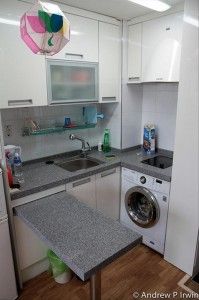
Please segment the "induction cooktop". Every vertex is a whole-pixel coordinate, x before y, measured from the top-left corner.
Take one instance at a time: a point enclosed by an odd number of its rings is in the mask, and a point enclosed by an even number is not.
[[[169,157],[161,155],[157,155],[157,156],[142,161],[142,163],[155,167],[162,169],[165,169],[172,166],[173,163],[173,159]]]

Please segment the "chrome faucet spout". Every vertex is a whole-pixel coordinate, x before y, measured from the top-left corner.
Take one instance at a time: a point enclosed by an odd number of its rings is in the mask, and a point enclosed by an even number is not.
[[[82,150],[82,154],[85,158],[86,156],[88,151],[91,151],[91,148],[88,142],[87,142],[82,138],[73,134],[70,134],[69,137],[70,140],[77,140],[81,141],[82,145],[81,152]],[[87,143],[87,147],[86,145]]]

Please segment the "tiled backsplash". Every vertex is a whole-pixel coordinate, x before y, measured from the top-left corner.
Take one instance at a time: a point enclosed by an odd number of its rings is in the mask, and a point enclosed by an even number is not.
[[[22,159],[25,161],[42,157],[44,157],[60,153],[76,150],[81,148],[81,143],[77,141],[69,141],[69,133],[72,132],[86,138],[92,146],[97,145],[102,138],[103,130],[102,121],[99,120],[98,125],[94,128],[81,130],[69,131],[63,133],[38,136],[22,136],[22,128],[24,127],[25,119],[30,118],[35,121],[37,121],[40,126],[53,126],[56,122],[64,124],[64,117],[70,117],[72,121],[75,121],[81,123],[83,120],[82,110],[83,106],[77,105],[71,106],[42,107],[28,108],[22,108],[3,110],[2,113],[2,117],[4,136],[4,141],[5,145],[9,144],[20,145],[22,148]],[[7,126],[9,126],[11,131],[11,135],[7,137]],[[98,105],[98,112],[102,111],[100,105]]]
[[[144,124],[149,122],[155,124],[157,128],[157,147],[173,151],[175,138],[176,116],[177,110],[178,88],[178,84],[172,83],[167,84],[165,83],[155,83],[143,84],[143,92],[142,115],[142,129],[144,126]],[[143,137],[141,134],[141,144]]]
[[[107,103],[102,105],[102,112],[104,115],[104,119],[102,123],[101,124],[102,132],[105,128],[109,128],[110,130],[111,135],[110,138],[112,147],[119,149],[121,148],[121,107],[120,103]]]
[[[123,149],[136,146],[140,144],[141,127],[142,123],[142,85],[139,85],[135,84],[129,85],[123,84],[123,92],[122,113],[122,147]]]

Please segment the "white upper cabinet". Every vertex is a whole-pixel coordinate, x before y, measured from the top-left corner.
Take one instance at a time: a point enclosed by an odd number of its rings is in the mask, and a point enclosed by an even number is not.
[[[100,98],[100,102],[115,102],[120,101],[121,95],[121,31],[119,26],[101,22],[99,22],[99,84]]]
[[[0,108],[15,107],[38,106],[47,105],[46,78],[45,57],[40,55],[34,55],[21,39],[20,34],[20,29],[18,25],[13,25],[9,24],[0,23],[0,37],[1,35],[0,49]],[[21,15],[30,8],[30,5],[17,1],[16,8],[17,6],[16,16],[13,15],[13,19],[19,20]],[[13,13],[15,13],[15,9],[13,7]],[[7,16],[5,13],[5,20]],[[2,15],[3,17],[3,10]]]
[[[128,27],[128,81],[131,82],[140,82],[141,80],[142,66],[142,23],[137,23],[139,24],[132,25]]]
[[[71,38],[68,44],[57,54],[52,57],[54,59],[58,59],[77,60],[93,62],[98,62],[98,21],[87,18],[74,15],[65,13],[67,18],[70,22],[71,28]]]
[[[179,80],[180,59],[181,55],[182,24],[183,16],[182,18],[182,13],[176,13],[153,20],[149,21],[143,23],[142,51],[142,82],[178,82]]]

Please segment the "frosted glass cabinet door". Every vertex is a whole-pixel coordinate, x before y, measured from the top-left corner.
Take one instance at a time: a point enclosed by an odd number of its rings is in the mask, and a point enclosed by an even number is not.
[[[48,79],[47,83],[48,87],[48,98],[50,104],[60,103],[79,102],[98,101],[98,64],[96,63],[75,62],[63,61],[48,60],[47,65],[47,69]]]

